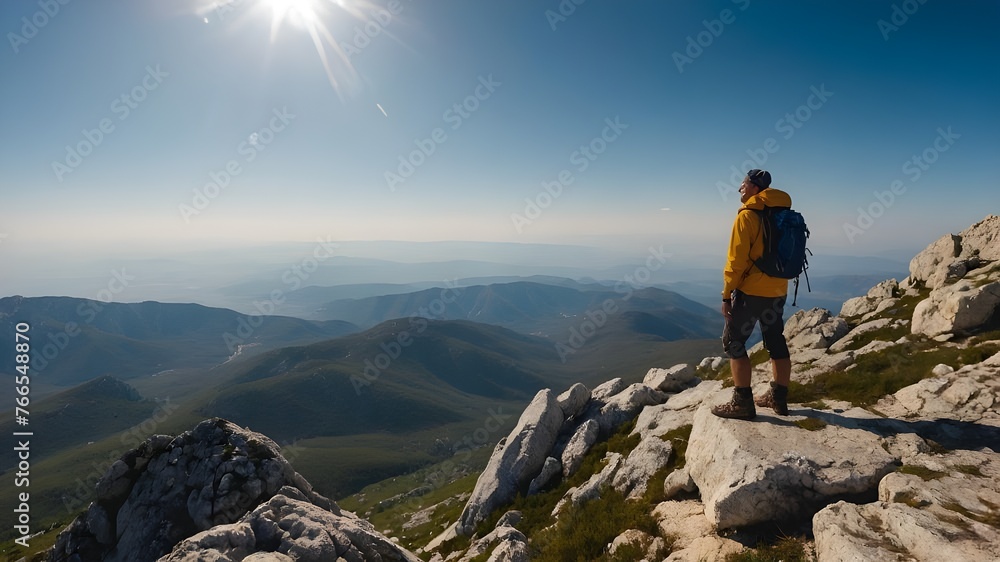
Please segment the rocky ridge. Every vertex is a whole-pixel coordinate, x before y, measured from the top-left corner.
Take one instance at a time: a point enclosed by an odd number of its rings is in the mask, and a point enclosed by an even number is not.
[[[648,509],[658,525],[657,537],[638,529],[622,529],[603,554],[631,543],[646,560],[720,560],[754,546],[755,529],[774,525],[806,537],[803,547],[821,561],[888,560],[1000,560],[1000,333],[1000,217],[990,216],[958,235],[946,235],[912,259],[908,279],[882,281],[863,296],[845,302],[838,314],[822,309],[800,310],[787,319],[785,332],[794,358],[792,399],[817,395],[819,399],[791,404],[788,417],[760,408],[754,421],[723,420],[710,414],[709,407],[728,398],[726,360],[708,357],[696,368],[686,365],[650,370],[642,383],[627,386],[618,378],[593,389],[584,405],[569,413],[553,408],[526,408],[514,433],[500,443],[458,522],[422,549],[438,560],[467,560],[490,552],[490,561],[523,561],[556,523],[530,537],[518,531],[520,512],[508,512],[493,529],[482,527],[490,512],[501,511],[519,495],[552,493],[558,480],[574,476],[587,452],[629,423],[638,441],[630,451],[608,452],[584,483],[564,491],[551,515],[556,522],[574,505],[600,500],[607,489],[638,499],[661,477],[664,490]],[[671,471],[679,442],[667,437],[689,426],[684,463]],[[754,394],[764,392],[771,375],[765,360],[754,369]],[[890,388],[873,399],[849,398],[851,385]],[[527,428],[543,428],[544,438],[533,439],[532,446],[507,447],[506,443],[523,443]],[[452,551],[446,547],[461,535],[472,536],[469,548]],[[499,466],[531,467],[505,481]],[[544,390],[532,402],[551,401],[552,391]],[[497,537],[515,537],[516,549]],[[946,358],[942,364],[923,364],[936,357]]]
[[[290,466],[273,440],[218,418],[207,420],[179,436],[154,435],[112,465],[97,485],[97,500],[61,533],[48,559],[53,562],[84,562],[92,560],[141,562],[157,560],[175,562],[256,560],[262,561],[396,560],[415,561],[420,559],[375,531],[368,522],[340,509],[336,504],[314,492],[310,484]]]

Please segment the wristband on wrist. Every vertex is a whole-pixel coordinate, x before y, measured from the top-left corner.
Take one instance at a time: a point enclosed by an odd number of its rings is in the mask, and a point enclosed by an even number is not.
[[[733,300],[730,298],[725,298],[724,297],[723,302],[730,302]]]

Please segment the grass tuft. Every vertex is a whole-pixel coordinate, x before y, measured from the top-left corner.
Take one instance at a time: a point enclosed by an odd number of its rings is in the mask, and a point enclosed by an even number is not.
[[[759,544],[755,549],[748,549],[741,552],[728,555],[724,560],[727,562],[803,562],[811,560],[806,551],[804,538],[782,537],[773,544]]]
[[[920,465],[904,465],[898,469],[899,473],[914,475],[920,477],[922,480],[927,481],[939,479],[949,474],[945,472],[936,471]]]
[[[924,500],[918,499],[913,492],[905,491],[895,493],[892,499],[893,502],[898,503],[902,503],[916,509],[919,509],[929,505],[931,502]]]
[[[934,366],[941,363],[958,366],[979,363],[1000,351],[1000,344],[986,344],[962,349],[951,347],[940,347],[934,342],[927,340],[917,340],[894,346],[876,353],[862,355],[850,371],[827,372],[818,375],[809,383],[790,387],[790,395],[794,391],[798,402],[826,398],[848,401],[855,406],[870,406],[885,396],[931,376]]]
[[[952,468],[962,473],[978,477],[986,477],[981,471],[980,467],[976,465],[957,465]]]
[[[985,513],[978,513],[968,509],[956,502],[949,502],[941,505],[946,509],[961,514],[967,518],[996,528],[1000,528],[1000,513],[997,508],[997,506],[980,498],[978,499],[989,508],[989,512]]]
[[[825,428],[828,424],[823,420],[817,418],[805,417],[804,419],[796,420],[792,423],[801,428],[810,431],[817,431]]]

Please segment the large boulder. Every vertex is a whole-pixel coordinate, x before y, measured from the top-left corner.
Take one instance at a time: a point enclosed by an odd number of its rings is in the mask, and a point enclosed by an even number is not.
[[[579,414],[584,408],[591,398],[591,392],[586,386],[581,383],[576,383],[563,393],[557,397],[557,402],[563,411],[564,418],[568,420]]]
[[[555,442],[564,420],[564,414],[553,392],[548,389],[540,390],[524,411],[510,434],[497,445],[486,467],[480,476],[469,500],[460,516],[456,531],[461,534],[471,535],[477,525],[488,517],[492,511],[511,502],[519,491],[526,491],[531,481],[539,474]]]
[[[962,252],[961,237],[953,234],[949,234],[941,237],[911,259],[909,266],[909,282],[914,283],[920,283],[929,288],[936,288],[944,285],[947,274],[948,267]]]
[[[370,523],[348,512],[325,510],[311,503],[297,490],[291,487],[282,489],[279,493],[234,524],[221,525],[202,532],[179,543],[169,555],[160,558],[160,562],[199,562],[207,560],[251,560],[246,556],[274,554],[273,560],[294,560],[300,562],[323,562],[331,560],[359,561],[372,560],[416,562],[420,559],[376,531]]]
[[[874,492],[881,477],[898,467],[898,460],[883,449],[879,437],[870,431],[829,424],[813,432],[791,424],[770,422],[767,415],[758,414],[757,420],[749,422],[719,418],[710,413],[709,404],[721,401],[718,395],[697,410],[687,452],[687,467],[701,494],[707,518],[720,529],[741,527],[807,515],[838,498]]]
[[[926,335],[931,337],[949,333],[967,333],[984,329],[997,322],[1000,311],[1000,280],[980,285],[970,280],[964,280],[954,284],[933,290],[928,298],[918,303],[914,311],[911,327],[912,333]]]
[[[784,334],[790,347],[798,349],[825,349],[848,333],[848,325],[844,319],[831,314],[829,310],[818,308],[814,308],[810,310],[800,310],[793,314],[785,323]]]
[[[656,390],[671,393],[681,392],[692,385],[696,380],[694,368],[687,364],[679,364],[667,369],[654,368],[649,370],[644,378],[644,384]]]
[[[980,266],[985,262],[1000,260],[1000,216],[992,215],[971,226],[958,235],[948,234],[939,239],[915,256],[910,263],[910,283],[923,284],[926,288],[936,289],[963,278],[967,272]]]
[[[283,487],[289,487],[320,509],[339,511],[335,504],[317,494],[280,453],[279,447],[270,438],[217,418],[202,422],[193,429],[176,437],[153,436],[115,462],[97,484],[97,498],[87,511],[61,533],[50,556],[50,560],[100,559],[107,561],[151,561],[169,553],[180,540],[217,526],[235,523],[247,513],[271,498]]]

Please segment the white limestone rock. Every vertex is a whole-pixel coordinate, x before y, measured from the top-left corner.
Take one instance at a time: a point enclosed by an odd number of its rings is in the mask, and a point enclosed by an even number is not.
[[[497,445],[486,467],[478,479],[472,494],[461,515],[456,530],[461,534],[470,535],[478,524],[494,510],[511,502],[518,492],[526,490],[531,481],[539,474],[564,422],[563,411],[550,389],[540,390],[524,411],[510,434]]]
[[[561,464],[564,478],[572,475],[579,467],[583,459],[586,454],[597,440],[600,427],[596,420],[590,419],[585,421],[577,427],[566,446],[561,455]]]
[[[644,408],[638,415],[632,434],[638,434],[644,439],[651,437],[659,437],[673,430],[692,423],[694,409],[671,409],[669,399],[667,403]]]
[[[655,507],[652,513],[657,522],[662,534],[670,536],[674,539],[670,555],[664,562],[687,562],[724,561],[728,555],[740,552],[744,549],[743,545],[735,541],[718,535],[713,525],[705,516],[704,506],[696,500],[687,500],[683,501],[663,501]]]
[[[592,391],[592,400],[604,400],[614,395],[619,393],[626,388],[626,384],[622,378],[618,377],[607,381],[595,387]]]
[[[940,377],[954,372],[955,370],[954,368],[948,365],[944,364],[938,364],[933,368],[932,373],[936,376]]]
[[[605,464],[601,471],[591,476],[585,483],[578,487],[570,488],[553,509],[552,516],[557,517],[570,502],[577,505],[599,497],[602,489],[608,486],[623,461],[623,456],[618,453],[607,453],[604,460]]]
[[[188,538],[177,545],[170,554],[160,558],[160,562],[199,562],[205,560],[244,560],[248,556],[259,554],[258,559],[269,560],[262,550],[277,551],[289,559],[304,562],[320,562],[330,560],[388,560],[418,562],[419,558],[376,531],[370,523],[348,512],[333,512],[308,502],[302,493],[287,486],[277,494],[236,523],[217,526]],[[286,560],[281,557],[270,560]]]
[[[281,455],[279,446],[265,436],[250,431],[222,419],[216,418],[201,422],[195,428],[176,437],[153,436],[121,457],[97,483],[97,500],[84,515],[60,534],[50,559],[59,562],[78,556],[97,558],[111,562],[122,560],[154,560],[171,552],[175,545],[190,534],[233,523],[283,489],[294,489],[303,499],[324,509],[340,512],[334,503],[313,492],[312,488]]]
[[[719,356],[704,357],[698,365],[698,368],[708,369],[712,370],[716,370],[722,366],[727,360],[726,358]]]
[[[689,364],[679,364],[667,369],[653,368],[648,371],[643,382],[652,389],[670,393],[674,393],[682,391],[691,386],[696,382],[695,371]]]
[[[789,347],[799,349],[823,349],[828,348],[835,342],[847,334],[848,328],[846,321],[838,316],[832,316],[829,310],[818,308],[814,308],[810,310],[800,310],[793,314],[785,323],[784,334],[788,343]]]
[[[783,424],[768,423],[760,412],[756,421],[727,420],[713,416],[707,403],[697,411],[687,453],[687,467],[701,494],[708,519],[720,529],[740,527],[802,515],[840,495],[864,493],[875,489],[880,478],[897,467],[898,460],[884,450],[878,437],[870,431],[846,428],[831,424],[817,431],[811,431]],[[723,401],[721,396],[710,403]]]
[[[481,538],[475,540],[458,560],[458,562],[469,562],[493,549],[490,559],[491,561],[495,555],[497,560],[518,560],[518,558],[505,558],[519,556],[520,550],[513,545],[501,548],[505,543],[519,543],[526,547],[526,536],[511,525],[509,520],[505,520],[510,511],[498,523],[492,531]]]
[[[996,316],[1000,305],[1000,282],[993,282],[979,286],[967,280],[932,291],[929,297],[916,305],[910,331],[915,334],[922,334],[932,337],[949,333],[965,333],[979,329]]]
[[[616,394],[600,401],[592,401],[586,412],[582,415],[582,419],[592,419],[598,422],[600,435],[605,436],[610,435],[618,427],[625,422],[634,419],[644,407],[666,402],[668,398],[666,394],[641,383],[635,383]]]
[[[533,495],[544,489],[554,476],[562,472],[562,467],[561,462],[557,459],[552,457],[547,457],[539,474],[529,484],[528,494]]]
[[[874,310],[862,316],[862,321],[865,322],[874,318],[883,313],[892,309],[899,303],[899,299],[893,298],[892,298],[879,301]]]
[[[673,450],[672,443],[656,436],[652,436],[642,440],[628,455],[620,468],[616,473],[612,481],[612,485],[615,489],[631,498],[639,498],[646,492],[650,478],[659,470],[667,465]]]
[[[968,272],[981,266],[984,262],[1000,260],[1000,216],[991,215],[978,223],[971,226],[958,235],[949,234],[934,242],[910,261],[910,282],[934,289],[941,288],[966,276]]]
[[[978,538],[969,538],[970,523],[955,523],[956,519],[943,519],[903,503],[878,502],[870,504],[858,505],[840,501],[821,510],[812,518],[818,560],[826,562],[854,562],[860,560],[912,560],[920,562],[934,562],[946,560],[995,560],[1000,554],[996,547]]]
[[[671,471],[664,480],[664,497],[667,499],[672,499],[682,492],[686,492],[690,493],[697,490],[697,486],[691,477],[687,466]]]
[[[638,548],[645,553],[645,560],[654,560],[653,555],[665,546],[663,539],[659,537],[654,537],[642,531],[635,529],[629,529],[624,531],[612,540],[608,548],[608,554],[613,558],[619,554],[619,549],[626,545],[630,545]]]
[[[969,365],[950,373],[925,379],[899,390],[894,395],[883,397],[874,408],[895,419],[951,419],[964,422],[981,422],[1000,423],[1000,366],[988,360],[976,365]]]
[[[837,353],[844,351],[860,336],[870,332],[882,329],[887,327],[893,325],[894,321],[892,319],[885,318],[868,321],[860,324],[850,331],[841,339],[829,347],[830,352]]]
[[[568,420],[579,414],[584,409],[591,398],[591,392],[586,386],[581,383],[576,383],[567,390],[558,396],[556,400],[563,412],[564,418]]]
[[[909,279],[911,283],[919,283],[929,288],[937,288],[944,285],[948,266],[962,253],[962,245],[960,236],[949,234],[941,237],[911,259],[909,266],[910,275]]]
[[[899,284],[896,279],[889,279],[879,283],[870,289],[866,297],[880,301],[893,299],[899,296],[900,290]]]

